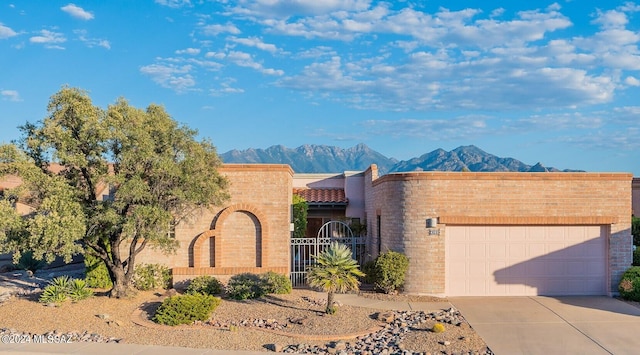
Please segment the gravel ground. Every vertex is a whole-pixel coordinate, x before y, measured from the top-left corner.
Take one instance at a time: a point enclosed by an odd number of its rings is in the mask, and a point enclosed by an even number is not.
[[[299,347],[302,342],[309,347],[325,348],[341,335],[364,332],[368,329],[385,324],[376,319],[380,310],[356,307],[340,306],[336,315],[325,315],[320,311],[324,309],[322,295],[308,290],[295,290],[289,295],[274,295],[258,301],[238,301],[224,300],[213,314],[209,323],[219,325],[220,329],[209,324],[173,327],[161,326],[141,326],[132,322],[132,314],[144,303],[144,309],[151,310],[159,303],[159,294],[152,292],[141,292],[129,299],[112,299],[100,294],[92,298],[75,303],[67,302],[58,307],[48,307],[38,303],[35,296],[13,297],[0,307],[0,323],[2,328],[35,334],[43,334],[53,331],[60,333],[96,333],[106,338],[128,343],[222,349],[267,351],[274,343],[282,352],[290,346]],[[445,324],[446,332],[436,334],[430,331],[435,321],[428,321],[423,323],[407,326],[408,331],[403,334],[402,348],[410,352],[439,353],[487,353],[486,344],[464,321],[459,326]],[[242,325],[243,320],[251,325],[255,320],[286,325],[277,331],[294,336],[283,335]],[[356,343],[357,339],[345,339],[345,343]],[[290,320],[298,320],[303,324],[293,324]],[[228,325],[238,325],[229,329]],[[376,339],[375,334],[368,339]],[[392,331],[387,323],[386,327]]]
[[[113,341],[127,343],[221,349],[263,351],[274,349],[285,352],[307,352],[349,354],[353,353],[374,354],[385,348],[386,353],[477,354],[491,354],[484,342],[463,319],[462,315],[456,314],[451,325],[438,314],[421,314],[414,312],[394,312],[394,320],[382,321],[378,315],[389,311],[341,305],[335,315],[323,314],[326,295],[308,290],[294,290],[290,295],[271,295],[259,300],[243,301],[223,300],[208,322],[196,325],[171,327],[158,325],[148,321],[164,296],[156,291],[139,292],[130,299],[110,299],[102,292],[97,292],[95,297],[75,303],[67,302],[58,307],[45,306],[37,301],[38,294],[14,295],[0,305],[0,334],[18,333],[45,334],[52,332],[59,334],[75,334],[74,339],[83,338],[90,341]],[[371,294],[365,296],[382,299],[407,300],[407,296]],[[430,329],[437,322],[444,323],[446,332],[434,333]],[[411,301],[437,299],[422,297]]]

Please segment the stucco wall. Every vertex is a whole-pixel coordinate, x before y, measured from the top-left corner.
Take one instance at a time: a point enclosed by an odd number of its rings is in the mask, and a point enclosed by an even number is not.
[[[631,237],[630,233],[631,199],[631,175],[610,173],[473,173],[451,172],[417,172],[386,175],[372,182],[367,194],[373,197],[367,208],[368,213],[378,213],[381,217],[382,252],[388,249],[405,253],[411,259],[405,289],[409,293],[444,294],[445,263],[444,254],[445,224],[514,225],[599,225],[610,226],[611,233],[609,241],[609,270],[611,289],[615,289],[621,274],[631,265]],[[427,235],[426,218],[438,217],[440,221],[440,235]]]

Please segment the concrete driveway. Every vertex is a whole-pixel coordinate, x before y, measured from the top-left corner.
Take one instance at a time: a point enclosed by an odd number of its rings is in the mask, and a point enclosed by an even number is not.
[[[543,355],[562,354],[640,354],[640,309],[619,300],[607,297],[590,296],[578,297],[537,297],[467,297],[449,298],[450,302],[459,310],[471,325],[497,355],[524,354],[539,354]]]

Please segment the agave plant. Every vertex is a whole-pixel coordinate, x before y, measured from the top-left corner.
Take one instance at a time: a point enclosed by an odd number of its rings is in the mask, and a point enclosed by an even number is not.
[[[327,293],[327,303],[325,311],[328,315],[336,312],[334,305],[334,294],[358,289],[360,283],[358,277],[364,276],[363,272],[359,270],[357,262],[352,257],[352,252],[347,246],[340,244],[334,242],[320,254],[314,257],[317,264],[309,268],[307,275],[307,281],[310,286],[318,288]]]
[[[73,279],[66,275],[64,275],[53,279],[43,291],[39,299],[40,303],[52,303],[59,304],[65,301],[69,298],[75,302],[93,296],[93,291],[88,288],[86,282],[80,279]]]
[[[45,288],[39,299],[40,303],[52,303],[59,304],[63,302],[67,299],[68,289],[70,284],[70,280],[69,276],[64,275],[53,279]]]
[[[93,295],[93,291],[88,288],[86,282],[81,279],[72,279],[69,285],[68,290],[68,294],[72,301],[75,302],[91,297]]]

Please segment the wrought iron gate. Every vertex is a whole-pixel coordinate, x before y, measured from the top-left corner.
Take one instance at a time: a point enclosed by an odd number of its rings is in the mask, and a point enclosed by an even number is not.
[[[330,221],[323,225],[315,238],[291,238],[291,270],[290,277],[294,287],[302,287],[306,285],[306,272],[307,268],[315,263],[314,257],[328,248],[332,242],[336,242],[347,245],[352,250],[352,258],[356,260],[360,266],[364,263],[365,255],[365,237],[361,236],[354,236],[352,231],[346,223],[339,221]]]

